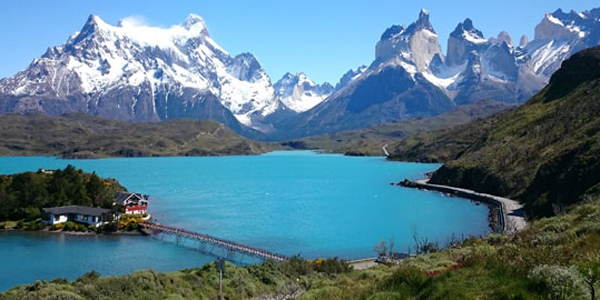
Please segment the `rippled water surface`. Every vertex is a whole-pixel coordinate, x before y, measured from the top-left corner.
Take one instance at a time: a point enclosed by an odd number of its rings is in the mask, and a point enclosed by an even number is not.
[[[380,240],[394,237],[397,251],[406,251],[412,244],[412,230],[416,227],[419,235],[443,242],[451,235],[480,235],[487,232],[487,208],[465,200],[448,198],[440,194],[402,188],[389,184],[405,178],[417,179],[440,165],[388,162],[380,157],[347,157],[339,155],[323,155],[305,151],[275,152],[259,156],[213,157],[123,158],[92,160],[64,160],[47,157],[0,157],[0,173],[5,174],[27,171],[62,168],[69,164],[104,177],[116,178],[130,190],[151,195],[149,212],[161,223],[201,232],[289,255],[300,254],[307,258],[336,256],[351,259],[375,256],[372,247]],[[95,270],[104,275],[115,275],[150,268],[161,272],[199,266],[214,260],[215,256],[197,251],[199,245],[189,241],[178,245],[167,237],[150,238],[146,237],[67,236],[63,234],[0,232],[0,290],[39,279],[62,277],[73,279],[90,270]],[[237,255],[234,259],[251,264],[251,259]]]

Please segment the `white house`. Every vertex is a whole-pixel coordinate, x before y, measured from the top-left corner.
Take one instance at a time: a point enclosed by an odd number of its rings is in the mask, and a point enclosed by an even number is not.
[[[124,207],[127,214],[143,214],[147,212],[148,204],[148,200],[149,196],[138,193],[126,192],[118,192],[115,196],[115,203]]]
[[[64,223],[70,221],[87,224],[96,227],[106,224],[119,219],[119,213],[108,209],[97,208],[82,206],[61,206],[63,207],[43,208],[42,221],[48,225],[52,225]]]

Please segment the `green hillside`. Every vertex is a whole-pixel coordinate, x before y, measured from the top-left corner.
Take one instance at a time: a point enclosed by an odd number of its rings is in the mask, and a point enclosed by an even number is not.
[[[448,130],[427,133],[400,142],[392,146],[394,160],[445,161],[444,166],[433,174],[432,182],[468,188],[473,190],[516,198],[526,203],[529,216],[541,216],[559,213],[569,205],[585,199],[590,192],[600,191],[600,48],[593,48],[581,52],[564,62],[562,68],[554,74],[548,86],[522,106],[500,115]]]
[[[135,123],[102,119],[82,114],[71,114],[55,117],[38,114],[29,115],[0,115],[0,155],[6,156],[41,155],[49,155],[70,158],[129,157],[140,156],[207,156],[260,154],[272,150],[275,146],[249,140],[240,136],[222,124],[208,120],[198,121],[183,119],[152,123]]]
[[[468,123],[468,122],[489,116],[512,107],[508,104],[491,100],[483,100],[468,105],[460,106],[449,112],[433,117],[408,120],[377,125],[369,128],[322,135],[284,143],[283,144],[294,148],[307,149],[318,149],[326,152],[335,153],[342,153],[353,155],[380,156],[384,155],[382,148],[385,144],[391,144],[400,139],[404,139],[415,135],[422,132],[446,128]]]

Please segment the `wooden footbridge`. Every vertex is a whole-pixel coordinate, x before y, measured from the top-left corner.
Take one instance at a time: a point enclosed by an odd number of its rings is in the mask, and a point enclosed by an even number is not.
[[[206,234],[194,232],[183,229],[150,222],[145,222],[143,223],[139,223],[140,226],[153,231],[172,235],[178,238],[186,238],[199,241],[203,243],[209,243],[223,248],[227,250],[231,253],[238,252],[258,257],[265,260],[272,259],[281,262],[286,261],[289,257],[272,252],[226,240]]]

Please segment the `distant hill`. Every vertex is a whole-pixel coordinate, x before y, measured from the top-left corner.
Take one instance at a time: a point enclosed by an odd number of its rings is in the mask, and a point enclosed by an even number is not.
[[[443,167],[433,174],[431,182],[462,187],[484,192],[516,198],[526,203],[529,213],[535,216],[549,215],[560,212],[568,205],[583,200],[589,195],[600,192],[600,47],[595,47],[578,53],[563,63],[562,67],[553,75],[548,86],[522,106],[509,112],[448,130],[426,133],[391,146],[394,160],[446,161]]]
[[[197,121],[185,119],[174,120],[152,123],[135,123],[113,120],[107,120],[83,114],[71,114],[55,117],[38,114],[0,116],[0,155],[49,155],[72,158],[126,157],[145,156],[207,156],[260,154],[272,150],[273,146],[243,138],[224,125],[210,120]]]
[[[461,125],[477,119],[484,118],[499,112],[510,109],[515,106],[506,103],[490,100],[483,100],[468,105],[460,106],[449,112],[434,117],[417,119],[386,123],[373,126],[369,128],[322,135],[318,136],[284,142],[283,145],[298,149],[318,149],[326,152],[337,153],[342,153],[350,155],[383,156],[382,146],[396,142],[400,139],[406,139],[423,132]]]

